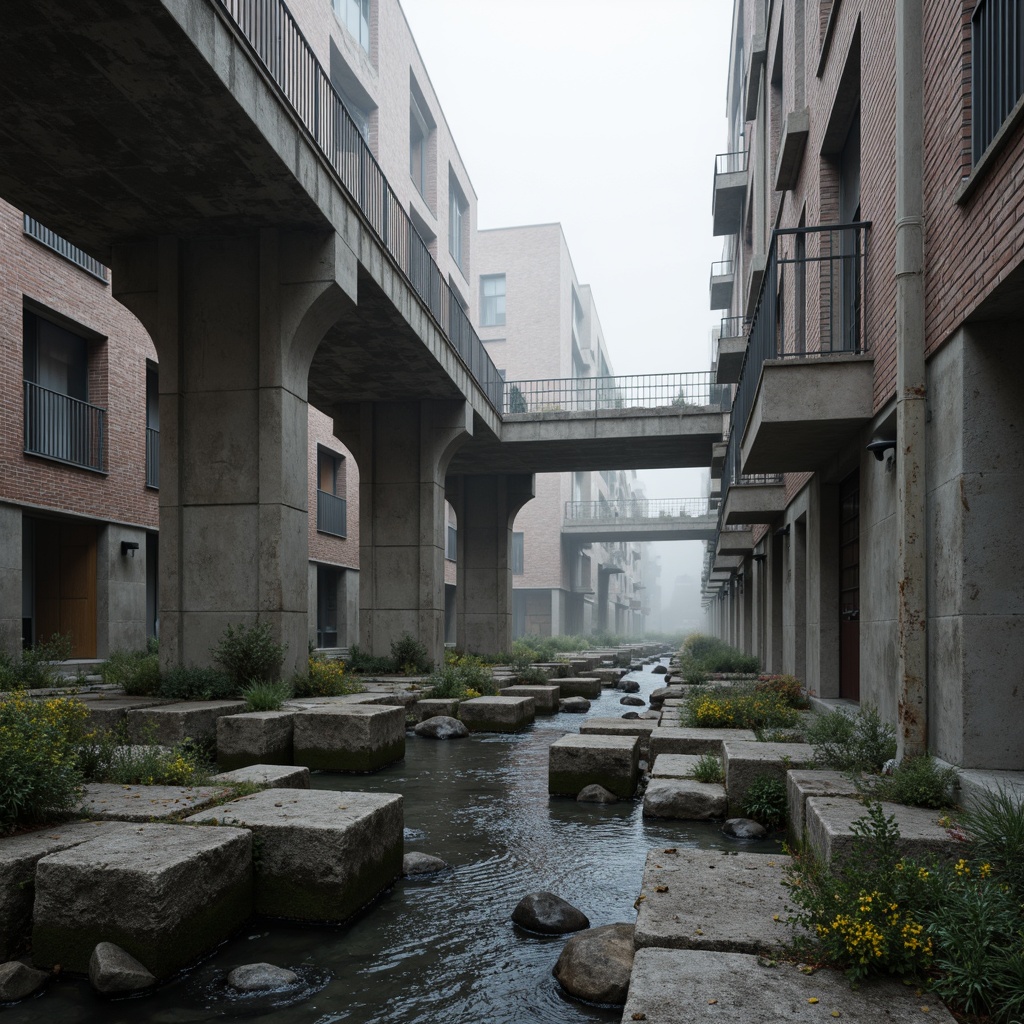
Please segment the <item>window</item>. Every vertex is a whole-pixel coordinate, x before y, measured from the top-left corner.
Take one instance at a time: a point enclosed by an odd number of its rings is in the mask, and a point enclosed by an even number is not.
[[[365,52],[369,53],[370,47],[369,29],[370,11],[370,0],[333,0],[333,7],[339,19]]]
[[[447,527],[447,534],[446,559],[452,561],[456,561],[457,555],[457,527],[449,525]]]
[[[506,324],[505,308],[506,286],[506,279],[505,274],[481,275],[480,284],[480,320],[481,326],[500,326]]]
[[[156,364],[147,362],[146,371],[146,487],[159,489],[159,418],[158,369]]]
[[[463,193],[454,176],[451,174],[449,190],[449,251],[459,268],[465,272],[466,268],[466,255],[468,228],[468,204]]]
[[[1024,93],[1024,3],[1020,0],[979,0],[972,15],[971,35],[972,157],[976,163],[994,139]]]
[[[426,198],[426,170],[428,165],[427,150],[427,141],[429,133],[429,128],[415,96],[411,96],[410,105],[410,175],[415,186],[420,195]]]
[[[513,532],[512,537],[512,549],[511,558],[513,575],[524,575],[524,533],[520,532]]]
[[[323,448],[317,448],[317,531],[343,538],[347,536],[347,503],[342,493],[345,485],[345,470],[343,457]]]
[[[88,343],[85,338],[25,309],[23,321],[23,358],[25,401],[25,452],[91,469],[103,471],[105,411],[89,403]]]

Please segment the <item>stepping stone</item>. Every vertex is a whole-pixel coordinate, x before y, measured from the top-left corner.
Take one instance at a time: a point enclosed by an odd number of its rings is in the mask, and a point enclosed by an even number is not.
[[[508,733],[519,732],[533,724],[535,714],[534,697],[514,696],[483,696],[461,702],[459,709],[459,718],[471,732],[497,732]]]
[[[700,759],[700,755],[680,754],[660,754],[653,761],[651,771],[652,778],[659,779],[676,779],[691,778],[696,766]]]
[[[296,713],[290,711],[273,711],[269,712],[249,712],[219,718],[216,724],[217,762],[222,771],[228,771],[254,764],[270,764],[291,765],[293,749],[293,721]]]
[[[722,742],[728,739],[756,741],[755,734],[750,730],[711,729],[666,727],[664,714],[661,721],[651,737],[651,755],[653,759],[662,754],[697,754],[712,753],[722,756]]]
[[[813,748],[807,743],[780,743],[728,740],[721,745],[726,789],[731,806],[737,808],[741,807],[748,788],[757,778],[765,776],[777,779],[784,784],[788,770],[809,767],[813,762]]]
[[[217,720],[222,716],[246,712],[249,706],[243,701],[194,701],[157,706],[127,711],[126,718],[130,742],[134,744],[153,744],[173,746],[187,739],[214,744],[216,739]]]
[[[595,678],[601,681],[603,687],[612,687],[626,674],[624,670],[619,668],[602,668],[598,667],[579,674],[583,678]]]
[[[640,738],[639,756],[645,759],[648,755],[651,735],[658,725],[656,721],[642,719],[638,717],[627,719],[623,717],[609,718],[590,718],[580,726],[580,734],[616,736],[636,736]]]
[[[550,794],[575,797],[585,787],[594,784],[600,785],[620,798],[631,799],[638,783],[639,737],[632,735],[618,736],[595,734],[570,735],[562,736],[549,747],[548,789]]]
[[[89,711],[88,728],[103,731],[113,731],[124,722],[129,711],[141,710],[153,707],[165,706],[174,703],[166,698],[126,696],[116,691],[112,693],[108,692],[78,694],[77,699],[86,705]]]
[[[273,788],[296,789],[310,789],[310,770],[303,766],[254,764],[228,772],[224,772],[212,777],[212,782],[230,784],[253,783]]]
[[[803,844],[805,824],[805,804],[808,796],[857,797],[856,786],[850,777],[841,772],[809,769],[793,769],[788,772],[786,778],[787,782],[788,834],[791,841]]]
[[[150,786],[94,783],[85,785],[82,800],[82,816],[126,822],[145,822],[172,819],[198,810],[231,795],[231,789],[224,787],[185,787],[158,785]]]
[[[259,855],[255,863],[255,911],[260,914],[306,921],[337,922],[346,920],[388,888],[402,873],[404,824],[402,796],[395,794],[342,792],[322,790],[299,791],[269,790],[233,801],[187,819],[194,823],[207,822],[252,830]],[[222,829],[201,829],[196,831],[217,833]]]
[[[367,773],[377,771],[405,757],[405,710],[401,707],[347,704],[312,708],[296,715],[293,724],[293,755],[295,764],[318,770]]]
[[[643,817],[682,820],[714,820],[726,818],[727,802],[724,786],[717,783],[703,783],[690,779],[652,779],[644,794]]]
[[[836,1017],[859,1024],[920,1024],[924,1019],[935,1024],[954,1024],[954,1019],[934,994],[918,995],[915,989],[889,977],[862,981],[855,990],[842,973],[824,968],[804,975],[795,963],[780,961],[774,966],[766,966],[763,959],[751,954],[644,948],[636,952],[622,1021],[672,1022],[681,1020],[680,1007],[690,1008],[686,1020],[741,1021],[745,1024],[775,1024],[782,1020],[796,1024],[822,1024]]]
[[[37,864],[32,942],[33,960],[41,968],[61,964],[65,971],[87,974],[93,950],[100,941],[114,942],[162,980],[219,945],[252,915],[252,835],[239,828],[205,829],[158,823],[127,827],[44,857]]]
[[[417,724],[433,717],[457,717],[459,701],[451,699],[427,698],[418,701],[407,708],[407,718]]]
[[[788,893],[782,886],[783,868],[791,862],[787,856],[743,852],[705,851],[681,847],[676,850],[657,849],[647,855],[636,927],[636,947],[657,946],[676,948],[755,953],[780,947],[794,938],[794,929],[786,924]]]
[[[530,697],[535,701],[535,714],[552,714],[557,713],[560,694],[559,686],[554,685],[517,684],[499,689],[499,695],[515,697]]]
[[[595,700],[601,696],[602,684],[600,680],[593,678],[572,677],[554,680],[558,685],[560,692],[560,697],[564,698],[576,696],[583,697],[590,700]]]

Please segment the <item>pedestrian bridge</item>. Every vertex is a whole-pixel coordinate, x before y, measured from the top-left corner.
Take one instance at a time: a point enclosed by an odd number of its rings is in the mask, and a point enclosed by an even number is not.
[[[571,501],[566,503],[562,530],[563,535],[580,543],[609,542],[675,541],[686,540],[705,541],[715,539],[719,513],[718,501],[705,498],[680,499],[623,499],[607,501]]]

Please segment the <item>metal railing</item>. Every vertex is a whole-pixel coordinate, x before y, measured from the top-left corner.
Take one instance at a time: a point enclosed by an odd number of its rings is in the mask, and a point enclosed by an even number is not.
[[[750,322],[749,318],[746,317],[742,316],[722,317],[719,329],[719,341],[723,338],[743,337],[746,333]]]
[[[343,538],[347,537],[347,500],[329,492],[317,489],[317,531]]]
[[[501,410],[502,383],[496,367],[490,359],[457,298],[370,151],[356,123],[352,119],[283,0],[218,0],[269,74],[323,156],[327,159],[367,224],[410,283],[497,412]]]
[[[747,167],[747,150],[717,154],[715,160],[715,176],[716,182],[719,175],[731,174],[746,171]]]
[[[734,274],[734,263],[730,260],[713,262],[711,266],[711,278],[727,276]]]
[[[619,499],[608,501],[568,501],[565,505],[565,520],[577,522],[614,522],[622,520],[659,520],[669,518],[694,518],[716,513],[718,509],[718,499],[700,498],[685,498],[681,499]]]
[[[159,456],[160,436],[159,429],[147,427],[146,432],[146,486],[155,489],[159,489]]]
[[[25,403],[25,428],[24,451],[81,467],[102,472],[104,468],[103,448],[104,444],[105,410],[61,393],[44,388],[30,381],[24,381]]]
[[[980,159],[1024,93],[1024,23],[1019,0],[979,0],[972,14],[971,31],[971,97],[972,163]]]
[[[643,408],[673,408],[698,411],[729,409],[730,386],[715,384],[714,373],[703,372],[675,373],[610,377],[567,378],[544,380],[522,380],[505,382],[503,411],[508,414],[562,411],[581,412]]]
[[[38,242],[55,253],[77,266],[104,283],[108,282],[109,272],[105,265],[28,215],[24,213],[23,224],[24,234]]]

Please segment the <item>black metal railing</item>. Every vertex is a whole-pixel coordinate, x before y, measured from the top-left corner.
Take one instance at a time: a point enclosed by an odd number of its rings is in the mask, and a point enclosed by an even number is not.
[[[23,233],[104,283],[108,282],[109,272],[105,265],[31,217],[25,213],[23,221]]]
[[[283,0],[219,0],[314,142],[333,169],[370,228],[406,278],[496,410],[501,412],[502,381],[458,300],[369,149],[363,137]]]
[[[343,538],[347,537],[347,500],[329,492],[317,489],[317,531]]]
[[[565,505],[565,520],[575,522],[614,522],[624,520],[650,520],[655,522],[668,518],[696,518],[716,514],[718,509],[718,499],[700,498],[684,498],[680,499],[618,499],[607,501],[568,501]]]
[[[971,94],[972,160],[978,162],[1024,93],[1024,13],[1019,0],[979,0],[972,15]]]
[[[742,316],[722,317],[719,329],[719,339],[725,338],[742,337],[746,334],[750,322],[749,318]]]
[[[147,426],[146,433],[146,486],[155,489],[159,489],[159,464],[160,434],[158,429]]]
[[[61,393],[44,388],[30,381],[25,381],[25,432],[24,449],[26,453],[42,456],[77,466],[98,471],[104,471],[104,442],[105,410]]]
[[[715,174],[716,182],[719,175],[731,174],[745,171],[747,167],[747,150],[717,154],[715,160]]]
[[[640,375],[618,377],[598,377],[511,381],[505,383],[503,412],[508,413],[537,413],[557,411],[592,412],[621,409],[677,408],[684,411],[726,410],[729,406],[729,386],[716,384],[713,373],[701,372]]]

